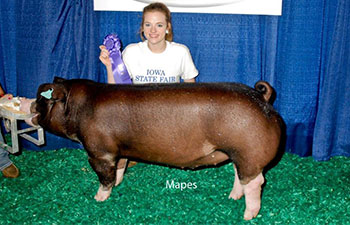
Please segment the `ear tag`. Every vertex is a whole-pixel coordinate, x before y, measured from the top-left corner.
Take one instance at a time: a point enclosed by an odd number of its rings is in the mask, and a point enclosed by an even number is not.
[[[39,94],[47,99],[51,99],[52,98],[52,94],[53,90],[51,87],[50,89],[46,91],[41,93],[42,94]]]

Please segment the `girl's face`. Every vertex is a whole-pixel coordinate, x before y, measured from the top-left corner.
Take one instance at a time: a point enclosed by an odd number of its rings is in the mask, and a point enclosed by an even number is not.
[[[165,38],[166,32],[168,26],[165,15],[163,13],[156,11],[151,11],[153,12],[149,12],[145,13],[144,18],[143,30],[145,38],[148,40],[149,44],[153,45],[162,44],[165,42]]]

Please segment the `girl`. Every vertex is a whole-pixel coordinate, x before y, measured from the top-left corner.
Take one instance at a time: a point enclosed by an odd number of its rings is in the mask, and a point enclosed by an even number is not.
[[[143,42],[135,43],[128,45],[122,53],[123,60],[126,66],[130,76],[134,84],[155,83],[179,83],[181,78],[185,82],[195,82],[195,77],[199,74],[195,66],[188,48],[184,45],[173,42],[173,35],[170,10],[163,3],[152,3],[144,8],[140,30],[140,35]],[[101,45],[100,61],[106,66],[108,83],[115,83],[113,76],[112,67],[109,57],[109,53],[105,46]]]

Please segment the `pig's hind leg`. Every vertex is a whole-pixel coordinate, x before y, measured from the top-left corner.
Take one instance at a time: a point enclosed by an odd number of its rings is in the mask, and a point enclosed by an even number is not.
[[[235,172],[235,178],[234,185],[229,197],[236,200],[240,198],[244,195],[245,197],[246,208],[244,214],[244,220],[250,220],[256,217],[260,211],[261,205],[261,187],[264,182],[264,178],[261,172],[257,172],[260,170],[255,170],[251,171],[247,170],[242,171],[243,175],[239,173],[239,165],[238,170],[235,164],[234,166]],[[255,177],[251,174],[257,174],[255,173],[259,174]]]
[[[246,208],[244,214],[244,219],[246,220],[250,220],[256,217],[258,214],[260,210],[261,206],[261,187],[264,182],[264,178],[261,172],[257,177],[253,179],[243,186],[243,190],[245,197]]]

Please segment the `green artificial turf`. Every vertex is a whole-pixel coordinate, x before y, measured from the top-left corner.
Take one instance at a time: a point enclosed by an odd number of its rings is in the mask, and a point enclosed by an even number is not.
[[[104,202],[95,202],[94,197],[99,185],[97,177],[89,165],[85,151],[76,149],[62,149],[53,151],[37,152],[24,150],[19,156],[10,156],[21,171],[21,176],[16,179],[10,179],[0,178],[0,224],[112,224],[283,224],[350,224],[350,158],[342,157],[335,157],[325,162],[316,162],[311,157],[303,158],[287,153],[282,158],[278,165],[271,169],[266,175],[266,185],[263,192],[261,209],[258,217],[250,221],[243,221],[243,215],[245,206],[244,199],[236,201],[228,199],[234,179],[234,172],[231,164],[216,168],[212,168],[195,171],[170,168],[140,163],[128,170],[122,183],[112,191],[110,198]],[[172,180],[179,182],[187,182],[196,183],[197,189],[172,189],[166,188],[166,182]]]

